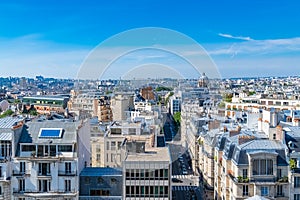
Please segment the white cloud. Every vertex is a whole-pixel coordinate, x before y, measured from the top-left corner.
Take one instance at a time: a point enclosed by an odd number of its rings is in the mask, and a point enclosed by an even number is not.
[[[268,54],[273,55],[282,53],[286,54],[293,53],[300,53],[300,36],[295,38],[274,39],[258,40],[254,40],[254,39],[242,41],[240,42],[230,43],[211,45],[207,45],[208,53],[211,55],[228,55],[231,57],[235,56],[240,54],[245,55]]]
[[[218,35],[222,37],[227,38],[241,40],[249,41],[254,40],[252,38],[248,37],[238,36],[234,36],[230,34],[219,33]]]

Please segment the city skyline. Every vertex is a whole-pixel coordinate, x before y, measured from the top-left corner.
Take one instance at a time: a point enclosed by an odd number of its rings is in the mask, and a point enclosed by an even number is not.
[[[0,22],[2,29],[0,36],[0,54],[2,77],[13,76],[21,76],[34,77],[39,74],[46,77],[65,78],[75,78],[80,66],[86,57],[97,45],[113,35],[130,29],[146,27],[161,27],[171,29],[187,35],[203,46],[215,63],[223,78],[230,77],[284,76],[297,75],[297,69],[300,69],[300,29],[295,25],[299,23],[300,16],[297,12],[298,3],[294,1],[287,4],[282,1],[259,1],[243,2],[233,1],[221,2],[217,1],[209,2],[203,2],[189,1],[184,4],[154,1],[135,1],[125,2],[119,1],[115,4],[107,2],[98,2],[94,1],[82,4],[78,1],[73,1],[71,6],[67,1],[57,4],[46,2],[41,3],[36,1],[16,2],[5,1],[0,3]],[[159,63],[167,56],[153,56],[153,53],[143,54],[144,64]],[[124,63],[131,59],[124,57]],[[169,65],[177,65],[170,61]],[[191,71],[191,77],[195,75]],[[185,78],[191,78],[187,74]]]

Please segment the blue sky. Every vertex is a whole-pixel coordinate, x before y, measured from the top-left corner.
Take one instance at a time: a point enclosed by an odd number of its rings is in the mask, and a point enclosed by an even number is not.
[[[229,1],[200,1],[165,1],[157,0],[105,1],[51,1],[26,0],[22,1],[0,1],[0,76],[30,76],[43,75],[49,77],[75,78],[82,63],[90,51],[107,38],[126,30],[144,27],[161,27],[171,29],[182,33],[192,38],[204,47],[217,66],[222,77],[259,76],[273,76],[300,75],[300,2],[292,1],[273,0]],[[158,59],[150,61],[145,53],[145,61],[160,63]],[[177,63],[170,63],[171,66]]]

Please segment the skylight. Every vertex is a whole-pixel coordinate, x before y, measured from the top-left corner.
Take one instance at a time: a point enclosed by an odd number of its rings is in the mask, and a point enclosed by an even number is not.
[[[63,129],[61,128],[41,128],[39,134],[39,138],[61,138],[62,136]]]

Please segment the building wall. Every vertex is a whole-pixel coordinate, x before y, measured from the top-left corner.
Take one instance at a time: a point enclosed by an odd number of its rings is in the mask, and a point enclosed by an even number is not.
[[[115,121],[119,121],[126,120],[127,116],[125,112],[130,110],[130,108],[133,108],[133,100],[130,96],[120,95],[121,94],[117,95],[111,99],[111,105],[113,116],[113,120]]]
[[[133,199],[131,198],[140,199],[144,199],[146,198],[150,200],[153,199],[172,200],[171,187],[171,166],[169,162],[159,161],[144,161],[127,161],[123,162],[123,199]],[[150,190],[151,191],[150,187],[153,187],[153,195],[146,195],[145,197],[138,195],[134,194],[134,192],[137,192],[137,186],[140,194],[143,186],[146,194],[147,186],[150,194]],[[144,177],[142,179],[141,170],[145,171],[149,169],[149,176],[152,176],[152,179]],[[156,190],[155,187],[158,187],[158,193],[156,197],[154,195]],[[167,171],[166,176],[165,174],[161,175],[160,170],[164,173]],[[163,188],[163,194],[160,194],[161,188]],[[156,169],[160,172],[157,172],[158,176],[154,175],[156,174]],[[146,172],[145,175],[146,177]]]
[[[100,199],[106,199],[104,198],[110,199],[111,197],[115,197],[112,199],[117,200],[122,199],[123,187],[123,180],[122,176],[108,175],[104,176],[80,176],[80,185],[79,189],[80,191],[80,195],[79,199],[82,200],[90,199],[95,198],[99,198],[95,196],[90,196],[91,192],[91,190],[96,190],[109,191],[109,195],[107,196],[99,196]]]
[[[104,142],[104,137],[102,136],[103,137],[92,138],[91,141],[91,148],[92,156],[91,154],[92,160],[92,167],[105,167],[105,159],[104,161],[105,155],[104,157],[105,153]]]
[[[85,119],[79,127],[77,134],[77,138],[78,152],[77,150],[78,156],[78,172],[80,173],[83,168],[89,166],[90,166],[91,159],[91,154],[90,149],[91,151],[90,142],[90,124],[89,119]]]

